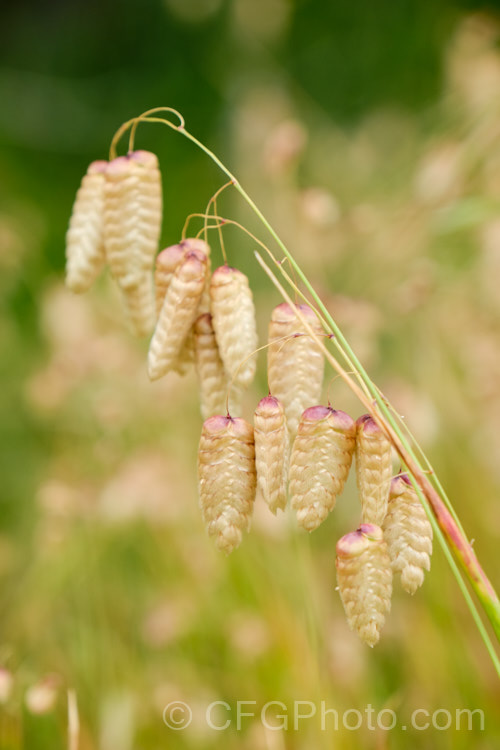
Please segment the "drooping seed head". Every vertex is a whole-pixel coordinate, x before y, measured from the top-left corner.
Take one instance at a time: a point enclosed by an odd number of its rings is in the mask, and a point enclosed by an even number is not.
[[[284,510],[286,506],[286,488],[288,472],[288,457],[289,447],[284,408],[280,401],[272,396],[267,396],[260,401],[255,411],[254,422],[257,480],[259,490],[264,500],[275,515],[278,509]]]
[[[112,274],[122,289],[126,291],[144,284],[144,277],[152,271],[160,233],[162,213],[162,194],[161,177],[156,156],[147,151],[138,151],[125,156],[118,157],[111,161],[106,170],[106,178],[104,196],[104,236],[106,257]]]
[[[257,338],[254,303],[247,277],[239,270],[226,266],[221,266],[213,272],[210,284],[210,293],[212,320],[222,361],[228,374],[242,387],[246,387],[252,382],[256,369],[256,359],[253,355],[258,345]]]
[[[392,445],[371,415],[367,414],[359,418],[356,423],[357,430],[356,443],[356,472],[358,489],[362,508],[362,518],[363,522],[381,525],[386,514],[392,470]]]
[[[362,524],[357,531],[347,534],[338,541],[336,563],[338,588],[350,628],[365,642],[372,647],[378,642],[381,630],[385,622],[385,616],[390,609],[392,590],[392,571],[387,546],[381,529],[373,524]]]
[[[198,317],[194,325],[194,345],[195,365],[199,381],[201,413],[204,419],[226,411],[226,401],[230,380],[226,372],[220,356],[210,313],[204,313]],[[231,417],[240,416],[241,408],[241,389],[237,386],[233,385],[229,394],[229,410]]]
[[[310,532],[321,524],[335,505],[337,496],[341,494],[350,469],[355,445],[355,424],[351,417],[342,411],[322,406],[313,406],[305,410],[301,418],[295,440],[293,444],[290,462],[290,485],[291,507],[297,512],[298,524]]]
[[[126,314],[128,318],[129,327],[134,334],[139,337],[145,337],[150,335],[154,322],[154,299],[153,278],[151,274],[143,274],[142,278],[138,282],[135,286],[131,286],[121,290]]]
[[[199,305],[205,283],[207,270],[206,259],[202,260],[193,253],[188,253],[175,271],[173,278],[167,290],[164,303],[162,307],[150,345],[148,356],[148,369],[149,377],[153,380],[157,379],[175,367],[183,346],[198,315]]]
[[[383,524],[384,534],[387,541],[393,571],[400,574],[402,587],[413,595],[418,587],[423,584],[425,570],[430,570],[430,559],[432,552],[432,540],[433,534],[431,525],[416,492],[407,475],[403,475],[394,478],[391,482],[387,514]]]
[[[157,255],[155,263],[155,272],[154,276],[156,301],[156,314],[158,319],[165,297],[166,293],[175,272],[184,257],[185,252],[183,247],[180,243],[165,248]]]
[[[314,311],[308,305],[296,305],[292,306],[287,303],[283,303],[274,308],[269,326],[268,377],[270,390],[284,405],[289,433],[292,439],[295,435],[301,415],[307,407],[319,401],[323,382],[324,360],[323,354],[319,346],[306,330],[304,325],[297,315],[297,309],[316,334],[320,335],[324,332]]]
[[[75,199],[66,236],[66,284],[70,290],[76,293],[81,293],[88,290],[103,268],[105,261],[103,237],[103,216],[105,173],[108,161],[93,161],[89,166],[86,174],[83,178]]]
[[[193,253],[201,260],[205,259],[207,263],[207,272],[206,285],[200,305],[200,313],[209,311],[210,254],[210,248],[208,244],[199,238],[187,238],[174,245],[169,246],[161,251],[156,258],[155,269],[156,313],[158,318],[165,298],[166,292],[170,284],[176,269],[189,251]]]
[[[203,519],[207,527],[209,536],[213,536],[219,549],[229,553],[241,543],[243,531],[249,530],[256,488],[255,453],[253,427],[242,419],[216,415],[206,420],[203,425],[198,454],[198,468],[200,503]]]
[[[153,267],[161,228],[162,208],[162,192],[161,179],[156,155],[145,151],[138,151],[125,156],[117,157],[108,164],[105,175],[103,232],[106,258],[113,276],[123,291],[123,297],[132,326],[136,333],[145,334],[150,332],[154,324],[154,289],[149,280]]]

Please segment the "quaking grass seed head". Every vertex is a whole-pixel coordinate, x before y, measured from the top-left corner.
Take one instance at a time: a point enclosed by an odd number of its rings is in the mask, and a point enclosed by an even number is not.
[[[393,571],[400,574],[402,587],[410,594],[414,594],[424,581],[424,570],[430,571],[430,558],[432,554],[432,540],[433,536],[432,527],[409,477],[405,474],[394,478],[391,482],[387,514],[383,525],[384,533],[387,543]]]
[[[290,437],[294,438],[303,411],[320,400],[322,387],[324,368],[324,358],[322,350],[308,332],[297,314],[297,309],[317,335],[323,335],[323,330],[315,313],[308,305],[302,304],[293,306],[287,303],[281,303],[272,312],[268,335],[268,378],[270,390],[284,405]]]
[[[155,380],[161,377],[176,366],[184,344],[198,315],[198,310],[206,279],[207,268],[206,259],[200,259],[196,253],[187,253],[175,272],[167,291],[150,345],[148,355],[148,371],[150,379]]]
[[[204,421],[198,452],[198,470],[200,505],[209,536],[214,537],[218,548],[229,553],[241,543],[243,531],[249,531],[256,489],[255,451],[253,427],[243,419],[216,415]]]
[[[210,303],[213,323],[221,358],[228,373],[239,386],[248,387],[254,378],[256,367],[256,357],[252,356],[256,351],[258,344],[254,303],[247,277],[237,269],[225,265],[218,268],[213,272],[210,283]]]
[[[386,515],[390,484],[392,473],[392,447],[390,442],[374,419],[369,414],[365,414],[356,420],[356,471],[357,483],[362,509],[362,522],[381,525]]]
[[[157,317],[158,317],[169,285],[177,268],[188,253],[194,253],[201,261],[210,259],[210,248],[208,244],[199,238],[187,238],[178,243],[167,247],[157,255],[155,263],[155,279],[156,301]],[[207,274],[207,280],[209,283],[209,274]]]
[[[114,159],[108,164],[105,177],[103,234],[106,258],[112,274],[121,289],[126,311],[135,335],[148,335],[154,326],[154,289],[151,275],[157,250],[162,218],[162,187],[157,157],[153,153],[141,150]]]
[[[106,172],[104,211],[104,234],[106,255],[112,274],[124,290],[137,285],[144,272],[150,273],[153,267],[161,228],[162,210],[162,196],[161,179],[156,156],[150,152],[138,151],[125,156],[118,157],[109,162]]]
[[[255,411],[254,421],[257,479],[258,489],[269,508],[275,515],[278,509],[284,510],[287,502],[287,492],[288,460],[289,446],[284,407],[278,399],[270,395],[260,400]]]
[[[307,408],[302,415],[292,449],[290,464],[290,483],[291,507],[296,511],[298,524],[308,531],[313,531],[325,520],[328,514],[335,506],[337,496],[341,494],[351,466],[355,443],[355,423],[349,415],[342,411],[319,405]]]
[[[194,345],[195,365],[198,377],[200,393],[200,405],[202,416],[206,419],[216,414],[226,413],[226,400],[230,383],[230,379],[225,369],[221,359],[212,323],[212,317],[210,313],[203,313],[197,319],[194,325]],[[240,416],[242,395],[241,388],[233,384],[229,393],[229,412],[233,417]]]
[[[92,162],[82,180],[73,205],[72,212],[66,237],[66,285],[73,293],[81,293],[88,290],[103,268],[105,261],[103,234],[103,218],[105,174],[108,162],[101,160]]]
[[[392,572],[387,547],[381,528],[373,524],[362,524],[359,529],[344,536],[339,540],[336,547],[337,555],[336,563],[338,588],[350,628],[365,642],[372,647],[378,642],[381,630],[385,622],[385,616],[390,610],[392,590]]]
[[[157,319],[158,318],[164,301],[167,290],[172,280],[174,273],[184,257],[185,251],[181,243],[164,248],[156,257],[154,278],[155,282],[156,308]]]

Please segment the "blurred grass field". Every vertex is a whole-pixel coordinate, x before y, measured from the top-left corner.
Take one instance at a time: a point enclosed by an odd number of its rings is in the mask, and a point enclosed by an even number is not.
[[[228,559],[216,552],[204,531],[197,504],[196,453],[201,422],[194,375],[148,383],[145,364],[147,343],[134,341],[126,330],[117,293],[106,275],[85,297],[72,296],[63,286],[64,235],[76,187],[90,159],[105,158],[110,139],[122,120],[161,103],[181,108],[190,128],[227,162],[296,256],[381,390],[396,406],[428,453],[489,575],[498,588],[500,458],[500,25],[493,14],[473,14],[451,4],[422,3],[404,30],[405,15],[385,3],[364,8],[364,21],[339,2],[336,16],[316,3],[167,1],[135,4],[65,8],[55,3],[44,18],[32,3],[6,6],[8,36],[0,76],[0,137],[1,439],[0,594],[0,749],[77,749],[68,742],[67,690],[75,691],[80,717],[79,750],[158,750],[165,747],[282,750],[310,748],[496,748],[500,741],[500,688],[485,649],[440,549],[436,546],[431,573],[414,598],[395,587],[392,610],[379,645],[372,652],[349,632],[335,585],[335,542],[358,524],[359,508],[352,476],[332,516],[311,537],[297,531],[292,515],[273,516],[258,502],[251,533]],[[224,179],[191,145],[157,125],[140,127],[136,145],[159,153],[166,195],[163,246],[178,240],[187,213],[201,211]],[[250,718],[221,732],[210,729],[203,715],[213,701],[281,702],[291,709],[297,699],[345,711],[393,709],[399,718],[396,729],[322,730],[317,716],[279,733]],[[252,243],[230,226],[224,235],[229,259],[251,277],[263,342],[271,309],[281,301],[254,261]],[[482,709],[485,729],[411,730],[408,719],[414,710]],[[171,701],[186,701],[193,709],[192,726],[180,732],[167,729],[161,715]],[[267,239],[242,202],[226,192],[218,208]],[[324,381],[334,405],[357,417],[363,409],[341,383]],[[247,419],[266,390],[265,357],[261,355],[258,376],[246,400]],[[221,708],[220,723],[236,715]],[[222,258],[214,235],[215,264]]]

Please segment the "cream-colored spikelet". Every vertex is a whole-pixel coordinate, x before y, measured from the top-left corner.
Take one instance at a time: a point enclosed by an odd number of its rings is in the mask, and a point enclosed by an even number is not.
[[[424,578],[424,570],[430,571],[430,557],[432,553],[432,540],[433,534],[431,525],[416,492],[407,475],[402,475],[393,479],[390,488],[388,511],[383,525],[384,535],[388,545],[393,571],[401,574],[401,583],[404,589],[412,595],[422,585]]]
[[[183,259],[185,254],[182,244],[178,243],[162,250],[156,257],[154,277],[156,305],[156,317],[158,318],[160,314],[168,287],[169,287],[175,272]]]
[[[226,401],[230,380],[226,372],[220,356],[210,313],[204,313],[198,317],[194,325],[194,343],[195,365],[199,381],[201,413],[204,419],[219,414],[226,413]],[[241,408],[241,388],[233,384],[229,396],[229,412],[233,417],[240,416]]]
[[[392,471],[392,445],[374,419],[367,413],[359,418],[356,423],[357,430],[356,441],[356,469],[357,483],[362,509],[362,523],[371,523],[381,526],[386,515]]]
[[[154,303],[154,296],[153,275],[144,273],[141,278],[135,286],[121,290],[125,310],[129,323],[131,331],[138,337],[145,337],[150,335],[154,325],[155,316]]]
[[[138,284],[141,274],[136,260],[137,228],[136,220],[137,210],[139,175],[136,163],[125,156],[114,158],[108,165],[106,171],[104,210],[104,221],[103,228],[106,258],[113,276],[124,290]]]
[[[113,276],[124,290],[136,287],[141,281],[145,272],[152,272],[161,225],[161,184],[156,157],[148,152],[140,151],[127,156],[117,157],[109,163],[106,172],[104,211],[104,235],[106,258]]]
[[[183,242],[188,252],[189,251],[196,252],[205,256],[207,265],[206,280],[205,285],[200,302],[199,309],[200,314],[211,312],[211,299],[210,295],[211,273],[211,250],[209,245],[200,238],[186,238]]]
[[[206,279],[205,284],[198,308],[198,315],[209,310],[210,257],[210,248],[208,244],[199,238],[186,238],[179,243],[168,247],[161,251],[156,258],[155,277],[156,317],[159,317],[166,293],[176,270],[187,253],[192,252],[203,261],[205,259],[207,264]],[[194,335],[192,330],[186,338],[184,343],[173,367],[175,371],[182,375],[186,374],[194,362],[195,357],[194,350]]]
[[[154,290],[151,277],[161,228],[162,206],[161,178],[156,155],[146,151],[136,151],[124,157],[118,157],[109,163],[106,172],[104,199],[104,223],[103,227],[106,258],[112,274],[120,286],[133,330],[138,335],[148,335],[154,326]]]
[[[136,251],[139,256],[139,261],[142,268],[149,273],[153,271],[154,262],[158,249],[162,220],[162,185],[161,176],[156,155],[148,151],[138,150],[130,154],[130,159],[138,166],[138,200],[136,217],[138,237]]]
[[[381,528],[372,524],[362,524],[358,530],[342,537],[338,542],[336,548],[337,556],[336,563],[338,587],[350,629],[356,632],[360,639],[372,647],[378,642],[381,630],[385,622],[385,615],[390,611],[392,590],[392,572],[388,550]]]
[[[285,510],[287,499],[287,485],[289,444],[284,407],[278,399],[270,395],[260,401],[255,411],[254,422],[257,480],[258,488],[264,500],[275,515],[279,508]]]
[[[156,258],[154,279],[155,279],[156,313],[158,318],[165,296],[166,292],[176,270],[182,260],[188,252],[193,251],[198,252],[205,256],[208,260],[210,256],[210,249],[209,245],[199,238],[186,238],[179,243],[166,248],[159,253]],[[203,296],[208,295],[209,273],[207,271],[207,286]],[[200,302],[200,310],[204,313],[209,308],[201,310],[203,306]]]
[[[229,553],[241,543],[243,530],[249,531],[256,489],[255,453],[253,427],[243,419],[216,415],[205,421],[203,425],[198,455],[198,469],[200,504],[203,518],[210,536],[215,537],[215,542],[218,548]]]
[[[322,406],[314,406],[305,410],[300,421],[297,434],[294,441],[290,461],[290,485],[291,507],[296,511],[298,524],[308,531],[313,531],[322,523],[335,505],[337,496],[342,492],[352,461],[355,444],[355,424],[351,417],[342,411]]]
[[[318,345],[307,332],[296,314],[297,307],[313,330],[320,335],[324,332],[314,311],[307,305],[292,306],[283,302],[273,310],[269,328],[268,369],[268,377],[270,390],[284,405],[289,433],[292,439],[296,434],[300,418],[304,410],[320,400],[323,379],[324,365],[323,353]]]
[[[252,382],[256,369],[256,358],[252,356],[258,345],[256,328],[255,311],[252,294],[249,286],[247,277],[240,271],[225,265],[216,269],[212,275],[210,285],[210,300],[213,324],[221,357],[228,375],[233,378],[236,384],[246,387]]]
[[[105,256],[103,238],[103,214],[105,173],[108,162],[104,161],[95,161],[90,164],[86,174],[83,178],[75,199],[66,238],[66,284],[71,291],[78,293],[87,291],[99,274],[105,264]]]
[[[148,373],[151,380],[158,379],[174,367],[187,337],[198,313],[198,308],[205,283],[207,266],[205,261],[189,252],[178,267],[168,288],[150,345],[148,355]]]

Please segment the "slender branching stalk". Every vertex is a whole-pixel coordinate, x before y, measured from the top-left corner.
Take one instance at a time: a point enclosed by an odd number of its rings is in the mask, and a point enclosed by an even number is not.
[[[344,335],[291,253],[257,206],[236,178],[218,157],[186,129],[182,115],[172,108],[160,107],[148,111],[122,125],[113,138],[110,150],[110,158],[116,157],[116,146],[121,137],[130,129],[129,150],[133,149],[137,126],[142,122],[162,123],[191,141],[207,155],[229,179],[228,185],[233,185],[263,225],[285,257],[280,261],[264,243],[242,227],[266,252],[281,275],[293,291],[313,306],[331,340],[348,366],[347,371],[326,346],[324,340],[315,333],[299,310],[297,314],[304,327],[323,350],[331,366],[354,393],[379,425],[393,445],[433,525],[434,531],[469,608],[496,670],[500,677],[500,659],[467,585],[466,581],[474,591],[499,641],[500,637],[500,602],[497,594],[479,562],[454,509],[422,449],[363,367]],[[257,260],[285,300],[292,305],[292,299],[262,256],[256,252]],[[303,286],[310,298],[309,300],[285,270],[283,264],[284,258],[289,262],[293,275]],[[154,114],[170,113],[179,119],[179,125]],[[209,217],[224,224],[237,224],[231,220],[219,218],[216,214]]]

